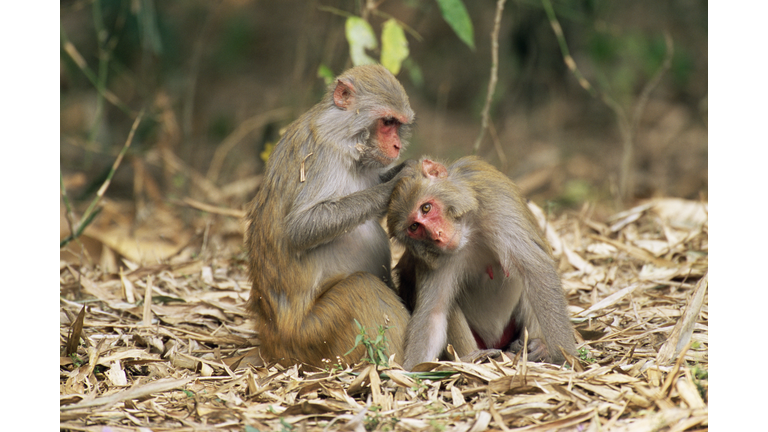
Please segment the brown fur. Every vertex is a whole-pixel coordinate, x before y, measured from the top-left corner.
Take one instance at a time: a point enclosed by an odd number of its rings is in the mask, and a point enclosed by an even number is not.
[[[403,165],[386,170],[405,144],[407,125],[414,120],[407,96],[398,81],[382,66],[364,66],[351,69],[337,78],[322,101],[290,125],[269,159],[263,183],[251,205],[246,220],[245,246],[249,253],[252,288],[248,308],[253,312],[264,358],[284,363],[303,362],[322,367],[322,359],[336,360],[337,356],[354,363],[362,356],[362,348],[344,356],[353,346],[358,330],[355,319],[373,336],[379,325],[388,325],[389,351],[402,356],[402,337],[409,315],[392,289],[389,242],[377,220],[386,212],[386,205]],[[302,169],[306,178],[301,182]]]

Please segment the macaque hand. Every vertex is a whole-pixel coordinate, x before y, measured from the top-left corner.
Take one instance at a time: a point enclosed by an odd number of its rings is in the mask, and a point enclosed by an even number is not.
[[[408,159],[395,166],[380,176],[382,183],[392,182],[393,187],[401,177],[406,176],[411,176],[418,165],[418,161],[414,159]]]
[[[478,349],[460,358],[462,362],[470,363],[474,363],[478,361],[483,361],[490,358],[495,358],[501,356],[501,350],[497,349]]]
[[[538,362],[542,361],[546,362],[550,360],[548,349],[543,339],[539,338],[535,338],[528,341],[528,360],[531,361]],[[523,339],[518,339],[510,344],[509,349],[515,353],[521,352],[523,347]]]

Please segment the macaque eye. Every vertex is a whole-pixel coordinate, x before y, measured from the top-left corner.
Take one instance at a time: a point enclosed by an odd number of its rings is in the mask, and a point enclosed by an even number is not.
[[[419,227],[419,223],[412,223],[408,228],[411,232],[415,232]]]
[[[430,203],[426,203],[422,205],[421,208],[422,213],[427,214],[431,210],[432,206]]]
[[[398,122],[397,120],[391,117],[388,117],[383,119],[383,125],[386,126],[393,126],[397,124]]]

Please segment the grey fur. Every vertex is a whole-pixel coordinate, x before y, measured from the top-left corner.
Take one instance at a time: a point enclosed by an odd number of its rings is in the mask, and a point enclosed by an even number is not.
[[[415,267],[416,304],[406,332],[406,352],[403,366],[407,369],[437,356],[446,344],[446,328],[436,317],[443,318],[453,303],[458,304],[470,326],[486,341],[499,340],[511,316],[528,330],[530,340],[542,340],[533,356],[544,353],[543,358],[559,364],[565,360],[558,347],[575,355],[575,344],[560,280],[546,244],[540,234],[533,218],[513,182],[490,165],[474,157],[465,157],[448,166],[448,178],[424,178],[419,169],[407,170],[411,177],[403,180],[395,189],[389,204],[388,220],[390,233],[407,247],[404,259],[417,262],[398,264],[397,269]],[[408,216],[427,197],[438,197],[447,207],[447,214],[462,237],[459,249],[452,252],[443,251],[426,241],[415,241],[406,234]],[[490,263],[495,277],[491,279],[485,269]]]
[[[329,88],[322,100],[290,125],[270,155],[263,182],[252,204],[247,221],[246,243],[251,253],[260,255],[251,271],[255,285],[263,287],[259,292],[284,293],[294,283],[291,271],[311,275],[314,282],[311,292],[292,301],[313,302],[321,283],[331,277],[362,271],[374,274],[391,286],[389,243],[386,234],[377,221],[386,211],[386,205],[402,165],[387,170],[390,161],[383,162],[384,157],[368,140],[383,108],[400,113],[406,121],[400,126],[401,150],[407,145],[408,128],[414,117],[406,93],[395,77],[379,64],[353,68],[341,75]],[[333,94],[338,81],[354,87],[354,100],[346,109],[335,106]],[[267,322],[275,318],[277,298],[251,299],[250,304]],[[285,254],[295,256],[296,268],[284,269]],[[300,181],[302,165],[306,180]],[[382,178],[390,180],[382,184]]]

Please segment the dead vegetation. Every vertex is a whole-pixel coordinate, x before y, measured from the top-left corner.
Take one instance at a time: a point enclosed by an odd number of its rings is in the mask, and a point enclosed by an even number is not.
[[[330,361],[327,370],[316,370],[302,365],[286,368],[262,363],[258,356],[258,338],[243,307],[250,289],[239,245],[239,229],[234,218],[206,216],[222,223],[206,225],[198,235],[180,233],[178,238],[153,236],[169,244],[179,243],[185,247],[154,249],[166,252],[161,256],[148,256],[135,252],[153,247],[146,232],[136,226],[131,235],[112,232],[120,225],[105,223],[88,228],[81,243],[73,242],[63,251],[60,271],[60,426],[62,430],[83,431],[176,430],[461,430],[687,431],[708,429],[708,298],[707,294],[708,240],[707,204],[676,199],[657,199],[602,221],[593,220],[588,205],[580,212],[547,218],[535,207],[559,262],[582,357],[563,367],[503,356],[477,364],[446,362],[424,364],[419,374],[407,374],[395,364],[379,369],[366,363],[339,366]],[[121,217],[110,201],[101,219]],[[113,238],[134,238],[132,242],[115,243]]]

